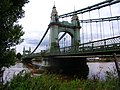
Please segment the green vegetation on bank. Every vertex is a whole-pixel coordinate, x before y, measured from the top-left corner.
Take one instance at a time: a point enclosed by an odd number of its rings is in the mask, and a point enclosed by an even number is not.
[[[63,79],[60,75],[48,74],[42,74],[41,76],[31,77],[31,75],[30,74],[26,74],[23,76],[24,75],[19,75],[15,76],[13,80],[10,82],[4,85],[2,89],[5,90],[120,90],[118,83],[119,83],[117,78],[116,78],[112,76],[108,76],[107,75],[106,80],[102,80],[102,81],[97,79],[91,80],[74,79],[70,80],[71,79]]]

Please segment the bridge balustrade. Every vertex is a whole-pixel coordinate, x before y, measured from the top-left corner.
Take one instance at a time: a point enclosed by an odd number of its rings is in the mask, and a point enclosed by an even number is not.
[[[120,50],[120,36],[116,36],[118,37],[114,37],[101,40],[95,41],[90,42],[81,44],[78,46],[72,46],[61,48],[60,47],[60,52],[58,52],[58,54],[71,54],[84,53],[88,53],[99,52],[103,52],[116,51]],[[57,52],[55,53],[57,54]]]

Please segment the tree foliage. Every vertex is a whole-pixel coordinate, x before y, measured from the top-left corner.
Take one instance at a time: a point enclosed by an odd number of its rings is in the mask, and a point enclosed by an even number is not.
[[[18,19],[20,19],[24,17],[24,12],[23,8],[25,4],[29,2],[28,0],[0,0],[0,69],[4,66],[9,67],[12,63],[13,65],[15,61],[14,60],[14,55],[15,55],[14,51],[9,48],[13,46],[14,46],[22,42],[24,40],[20,38],[22,37],[20,36],[23,36],[24,32],[21,30],[23,29],[21,25],[18,24]]]

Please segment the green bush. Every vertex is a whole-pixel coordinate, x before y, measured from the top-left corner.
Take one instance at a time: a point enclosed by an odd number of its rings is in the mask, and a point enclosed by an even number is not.
[[[63,78],[59,75],[51,74],[43,74],[39,76],[33,77],[32,78],[30,74],[27,74],[23,75],[18,75],[14,77],[12,81],[5,85],[4,90],[120,90],[118,84],[118,79],[114,77],[112,78],[106,78],[106,80],[103,80],[103,81],[95,79],[96,80],[88,80],[72,79],[74,80],[60,79]]]

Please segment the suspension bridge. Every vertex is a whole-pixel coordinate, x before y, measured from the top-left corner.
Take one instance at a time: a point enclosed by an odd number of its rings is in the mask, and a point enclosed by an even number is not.
[[[59,70],[60,72],[64,71],[75,72],[81,71],[79,72],[84,72],[84,70],[88,70],[88,68],[86,62],[86,58],[93,56],[102,55],[112,55],[113,53],[120,54],[120,5],[120,0],[107,0],[97,4],[78,10],[68,13],[59,16],[55,6],[52,9],[50,25],[49,23],[48,27],[40,41],[33,51],[28,53],[27,55],[25,49],[23,52],[23,60],[30,60],[37,57],[41,57],[44,62],[48,65],[50,69],[55,70]],[[35,52],[44,40],[44,39],[48,32],[49,32],[49,46],[47,50],[43,50],[38,53],[35,53]],[[71,22],[69,22],[69,21],[71,17]],[[116,8],[114,7],[118,7],[118,9]]]

